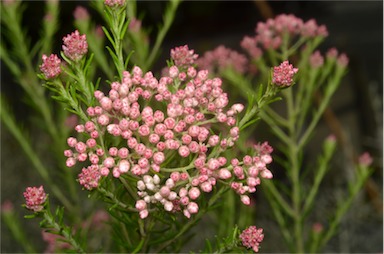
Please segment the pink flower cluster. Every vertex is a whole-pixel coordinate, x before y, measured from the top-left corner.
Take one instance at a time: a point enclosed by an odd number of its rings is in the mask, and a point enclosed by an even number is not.
[[[68,167],[74,166],[77,161],[82,162],[89,161],[91,165],[83,168],[79,176],[79,183],[89,190],[98,187],[101,178],[111,174],[116,178],[123,177],[127,174],[137,179],[137,189],[138,199],[135,205],[142,218],[148,217],[149,207],[158,205],[168,212],[183,212],[186,217],[198,212],[199,208],[197,201],[201,193],[211,192],[219,181],[226,184],[238,193],[243,203],[249,205],[250,201],[248,194],[256,191],[256,186],[261,183],[259,177],[271,178],[272,174],[266,167],[272,160],[270,154],[273,150],[267,143],[256,145],[254,154],[245,156],[242,160],[234,159],[230,160],[220,155],[233,145],[239,137],[240,131],[236,124],[236,117],[245,107],[240,104],[229,105],[227,94],[221,89],[222,81],[218,78],[209,79],[207,70],[198,70],[191,66],[184,68],[171,66],[168,74],[157,80],[151,72],[143,73],[139,67],[134,67],[132,73],[125,71],[121,82],[113,82],[107,95],[100,91],[94,91],[99,105],[86,109],[90,120],[75,127],[76,131],[89,138],[84,142],[72,137],[68,138],[67,143],[71,148],[64,152]],[[106,138],[112,138],[117,141],[108,148],[101,142]],[[168,164],[163,163],[173,158]]]
[[[77,30],[63,38],[64,45],[62,47],[65,55],[70,59],[74,61],[78,61],[87,53],[88,49],[88,45],[86,39],[86,35],[80,35]],[[44,54],[42,58],[43,63],[40,65],[40,69],[44,75],[46,79],[51,79],[57,77],[61,72],[61,61],[56,54],[51,54],[49,57]],[[78,12],[82,12],[81,7],[77,8]]]
[[[215,50],[205,52],[204,56],[198,59],[196,63],[198,64],[199,68],[206,69],[213,72],[213,68],[218,68],[219,70],[223,70],[227,68],[232,68],[236,71],[240,73],[246,73],[248,65],[248,60],[245,55],[243,55],[222,45],[221,45],[214,49]]]
[[[27,187],[25,192],[23,194],[26,201],[26,208],[27,208],[35,212],[38,212],[44,209],[44,204],[47,198],[47,196],[42,185],[41,187]]]
[[[284,36],[286,33],[292,39],[301,36],[312,38],[318,36],[326,37],[328,34],[326,27],[323,25],[319,26],[314,19],[311,19],[306,22],[299,18],[293,15],[282,14],[277,16],[273,19],[269,19],[265,22],[259,22],[256,27],[255,31],[256,35],[252,37],[247,36],[242,40],[241,46],[248,51],[251,56],[259,56],[260,54],[258,48],[259,45],[265,49],[276,49],[280,47]]]
[[[70,34],[63,38],[63,41],[64,45],[62,46],[65,56],[76,62],[77,61],[81,59],[88,51],[88,44],[86,40],[86,34],[80,35],[77,29],[74,32]]]
[[[173,49],[171,49],[171,54],[170,52],[171,57],[173,60],[175,65],[179,67],[191,66],[195,61],[197,58],[198,60],[198,55],[194,53],[194,50],[190,50],[187,44],[183,46],[180,46]]]
[[[288,61],[285,61],[279,65],[274,67],[273,72],[272,83],[280,87],[287,87],[292,85],[293,83],[293,76],[298,72],[298,68],[294,68]]]
[[[51,54],[48,58],[45,54],[42,57],[42,61],[44,62],[40,65],[40,69],[43,73],[46,78],[49,79],[57,77],[61,72],[61,61],[56,54]]]
[[[257,229],[256,226],[251,226],[246,229],[240,234],[240,238],[242,242],[242,245],[246,247],[247,248],[252,248],[254,252],[258,252],[260,243],[262,242],[264,238],[263,229],[261,228]]]
[[[104,1],[105,5],[112,7],[119,6],[123,6],[125,4],[125,0],[106,0]]]
[[[330,48],[327,52],[326,54],[327,60],[335,61],[336,59],[336,63],[339,67],[344,68],[348,65],[349,60],[346,54],[343,53],[339,54],[336,48]],[[310,64],[312,68],[318,68],[324,65],[324,58],[321,54],[320,51],[316,50],[310,57]]]

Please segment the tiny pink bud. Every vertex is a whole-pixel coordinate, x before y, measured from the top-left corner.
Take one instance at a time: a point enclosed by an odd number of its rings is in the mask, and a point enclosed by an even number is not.
[[[251,202],[249,196],[243,195],[241,195],[241,202],[246,205],[250,205]]]
[[[148,217],[149,213],[148,210],[143,210],[139,212],[139,215],[141,219],[146,219],[144,218]]]
[[[140,211],[145,210],[147,207],[147,203],[143,200],[138,200],[135,205],[136,209],[138,209]]]
[[[167,200],[164,204],[164,210],[168,211],[172,211],[173,207],[174,207],[172,202],[168,201]]]
[[[219,172],[219,176],[220,178],[225,180],[231,178],[232,176],[229,170],[227,169],[220,169]]]
[[[273,178],[272,172],[267,169],[264,169],[264,170],[260,172],[260,175],[264,178],[269,179]]]
[[[197,204],[194,202],[190,202],[187,207],[187,209],[190,214],[194,214],[198,212],[199,208]]]
[[[196,187],[192,187],[189,191],[188,193],[189,197],[193,200],[197,199],[200,195],[200,190]]]

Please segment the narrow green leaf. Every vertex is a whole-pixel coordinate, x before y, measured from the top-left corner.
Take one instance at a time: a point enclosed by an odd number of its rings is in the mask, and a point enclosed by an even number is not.
[[[102,29],[104,32],[106,36],[114,48],[116,48],[116,46],[115,42],[112,37],[108,31],[105,27],[102,27]]]
[[[260,83],[257,95],[257,100],[259,101],[263,95],[263,85],[261,84]]]
[[[85,76],[87,75],[89,67],[93,60],[94,54],[93,52],[87,60],[85,64],[84,71]]]
[[[25,215],[24,218],[29,219],[31,219],[37,217],[37,214],[35,213],[30,215]]]
[[[120,34],[120,39],[123,40],[123,37],[124,39],[126,33],[128,29],[129,23],[129,21],[128,21],[124,23],[124,25],[120,31],[121,31]]]

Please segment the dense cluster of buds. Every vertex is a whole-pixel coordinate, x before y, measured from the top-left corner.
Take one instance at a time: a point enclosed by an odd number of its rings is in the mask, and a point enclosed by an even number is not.
[[[56,54],[51,54],[49,57],[45,55],[42,56],[42,64],[40,65],[40,69],[43,73],[45,77],[45,78],[49,79],[57,77],[61,72],[61,61]]]
[[[125,0],[105,0],[104,3],[106,5],[110,7],[120,7],[124,5],[125,4]]]
[[[132,72],[124,71],[122,82],[112,82],[110,91],[106,94],[100,91],[94,91],[99,105],[87,109],[89,121],[75,127],[76,131],[87,137],[85,143],[73,137],[67,139],[70,148],[63,153],[67,156],[67,167],[73,167],[77,161],[82,162],[88,161],[91,165],[84,167],[79,176],[79,182],[87,189],[97,188],[101,179],[111,174],[116,178],[123,177],[128,174],[137,180],[136,184],[138,199],[135,205],[142,219],[147,217],[150,205],[161,204],[165,211],[174,212],[182,211],[187,218],[199,211],[198,200],[201,193],[210,193],[219,182],[228,185],[239,194],[243,203],[250,205],[249,193],[254,193],[260,181],[259,177],[271,178],[272,174],[266,167],[272,160],[270,155],[272,148],[266,143],[255,146],[254,154],[245,156],[240,159],[228,159],[221,154],[231,148],[239,137],[240,131],[235,117],[243,110],[244,106],[240,104],[229,105],[227,94],[221,89],[222,81],[218,78],[208,78],[208,70],[196,70],[192,65],[185,67],[186,63],[193,63],[194,53],[185,47],[179,47],[172,51],[173,61],[181,66],[174,65],[170,67],[166,76],[156,79],[151,72],[143,73],[139,67],[134,67]],[[107,138],[111,138],[115,141],[108,148],[103,141]]]
[[[63,43],[64,45],[62,46],[65,56],[66,56],[73,61],[77,61],[81,59],[88,51],[88,44],[86,40],[86,36],[85,34],[81,35],[80,34],[77,29],[74,32],[70,34],[63,38]]]
[[[208,69],[209,71],[213,71],[212,68],[216,67],[220,70],[223,70],[227,68],[232,68],[236,71],[240,73],[245,73],[249,64],[248,60],[245,55],[241,54],[222,45],[221,45],[214,49],[215,50],[205,52],[202,58],[198,59],[197,63],[200,68],[204,69]]]
[[[240,43],[240,46],[246,51],[250,58],[249,59],[244,55],[234,50],[232,50],[221,45],[211,51],[207,51],[202,58],[198,59],[197,63],[200,68],[208,69],[214,71],[218,70],[219,72],[229,67],[240,73],[251,72],[255,72],[255,67],[252,63],[253,60],[257,60],[261,58],[264,51],[274,50],[279,51],[283,45],[283,38],[288,41],[284,45],[289,46],[301,39],[311,39],[317,37],[325,37],[328,35],[327,28],[323,25],[317,25],[316,21],[312,19],[305,22],[301,19],[293,15],[280,14],[273,19],[269,19],[265,22],[259,22],[255,29],[255,35],[251,36],[245,36]],[[318,52],[311,61],[311,64],[318,66],[321,64],[321,56]],[[342,61],[345,56],[340,59]]]
[[[23,194],[26,201],[26,208],[27,208],[35,212],[43,211],[44,207],[44,203],[46,202],[47,196],[47,195],[44,190],[43,186],[39,186],[41,187],[27,187],[25,192]]]
[[[273,19],[269,19],[265,22],[259,22],[254,30],[256,34],[252,37],[248,36],[244,37],[241,45],[251,56],[258,57],[260,56],[260,47],[266,49],[276,49],[280,47],[285,36],[291,39],[303,37],[308,38],[313,38],[317,36],[326,37],[328,34],[326,27],[323,25],[318,25],[314,19],[309,20],[305,22],[301,19],[293,15],[282,14],[277,16]]]
[[[71,60],[76,62],[83,58],[83,57],[88,51],[88,44],[86,40],[86,34],[80,35],[77,29],[73,33],[69,34],[63,38],[63,43],[62,48],[65,56]],[[52,79],[57,77],[61,72],[61,61],[59,57],[55,54],[51,54],[50,56],[46,56],[45,53],[42,57],[42,64],[40,65],[40,69],[44,75],[46,79]],[[77,12],[84,12],[85,10],[80,10]],[[85,13],[79,13],[76,15],[82,15]]]
[[[246,247],[247,248],[253,248],[251,249],[255,252],[258,252],[260,243],[262,242],[264,238],[263,229],[261,228],[257,229],[256,226],[251,226],[246,229],[240,234],[240,238],[242,242],[242,245]]]
[[[282,62],[280,65],[273,68],[273,72],[272,83],[280,87],[287,87],[292,85],[293,83],[293,76],[298,72],[298,68],[295,68],[287,61]]]

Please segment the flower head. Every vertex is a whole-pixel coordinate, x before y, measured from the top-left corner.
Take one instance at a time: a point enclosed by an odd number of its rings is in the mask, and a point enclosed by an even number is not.
[[[78,176],[79,183],[85,187],[86,189],[90,190],[98,187],[99,179],[100,181],[101,176],[100,172],[97,166],[93,165],[90,166],[82,169],[82,171]]]
[[[358,159],[358,163],[363,166],[368,167],[371,165],[372,165],[373,159],[369,153],[368,152],[364,152],[364,153],[360,155]]]
[[[187,44],[183,46],[177,47],[173,49],[171,49],[171,53],[170,54],[176,66],[187,66],[192,65],[197,58],[199,56],[196,54],[194,54],[194,50],[190,50]]]
[[[105,5],[112,7],[117,6],[123,6],[125,4],[125,0],[106,0],[104,1]]]
[[[310,64],[312,68],[318,68],[322,66],[323,66],[324,62],[324,58],[318,50],[314,52],[310,57]]]
[[[47,79],[49,79],[57,77],[61,72],[61,61],[56,54],[51,54],[49,57],[44,54],[42,57],[42,59],[43,63],[40,65],[40,69],[43,73]]]
[[[221,45],[211,51],[207,51],[202,58],[198,59],[197,63],[199,67],[203,69],[207,69],[211,71],[216,68],[221,71],[227,68],[231,68],[236,71],[240,73],[246,73],[248,65],[248,60],[245,55],[241,54],[234,50],[229,49],[222,45]]]
[[[77,29],[76,31],[72,33],[63,38],[63,42],[64,44],[62,47],[65,55],[71,59],[71,60],[76,61],[80,60],[88,51],[88,44],[86,40],[86,35],[80,35]]]
[[[256,226],[251,226],[246,229],[240,234],[240,238],[242,242],[242,245],[246,247],[247,248],[252,248],[254,252],[258,252],[260,243],[262,242],[264,237],[263,230],[262,228],[257,229]]]
[[[278,66],[274,67],[272,83],[280,87],[287,87],[292,85],[293,83],[293,78],[294,74],[298,72],[298,68],[294,68],[288,61],[285,61]]]
[[[27,187],[26,190],[23,195],[26,200],[26,207],[31,210],[35,212],[39,212],[39,211],[43,210],[44,206],[43,206],[47,198],[47,196],[42,186],[39,187]]]
[[[89,13],[87,9],[81,6],[77,6],[73,13],[74,17],[77,21],[84,21],[89,20],[90,16],[89,17]]]

